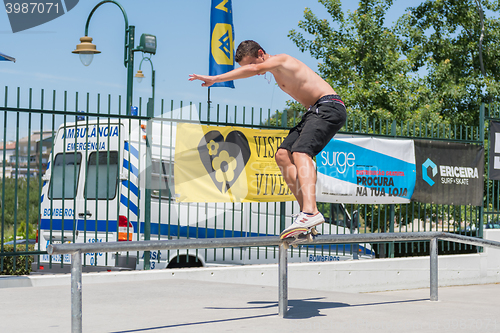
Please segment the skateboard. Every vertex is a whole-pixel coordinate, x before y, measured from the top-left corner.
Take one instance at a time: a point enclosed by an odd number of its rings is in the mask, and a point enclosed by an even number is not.
[[[303,243],[312,242],[315,237],[319,234],[315,227],[308,228],[296,228],[288,231],[280,235],[280,239],[284,241],[284,246],[287,250],[290,246],[294,247],[298,247],[299,244]]]

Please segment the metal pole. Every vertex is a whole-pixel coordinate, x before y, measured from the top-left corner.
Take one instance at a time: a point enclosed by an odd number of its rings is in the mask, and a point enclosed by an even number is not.
[[[285,242],[281,242],[279,246],[279,316],[283,318],[286,317],[288,306],[288,288],[287,283],[288,285],[287,272],[287,250],[285,247]]]
[[[484,79],[486,75],[483,60],[483,46],[482,48],[484,37],[485,32],[484,21],[484,15],[483,10],[481,5],[481,1],[475,0],[478,12],[479,12],[480,23],[481,27],[481,34],[479,40],[479,58],[480,66],[483,77]]]
[[[207,111],[207,115],[209,115],[211,106],[212,101],[211,103],[210,93],[211,89],[210,91],[210,87],[208,87],[208,93],[207,108],[208,108]],[[209,120],[211,119],[206,119]]]
[[[280,205],[280,232],[282,232],[286,227],[286,202],[281,202]]]
[[[147,109],[148,123],[146,129],[146,170],[145,174],[146,180],[145,197],[144,228],[144,240],[149,242],[151,233],[151,206],[152,184],[152,144],[153,146],[152,137],[152,130],[153,124],[152,120],[154,116],[154,99],[150,98],[147,104]],[[150,261],[150,251],[144,251],[144,269],[149,270],[151,266]]]
[[[94,7],[88,17],[86,22],[85,29],[85,36],[88,36],[88,32],[90,21],[97,8],[106,3],[113,3],[119,7],[124,17],[125,21],[125,29],[124,62],[125,67],[127,67],[127,107],[126,114],[129,115],[131,114],[131,110],[133,99],[133,68],[134,62],[133,58],[134,48],[135,26],[129,26],[128,22],[128,18],[124,8],[117,1],[111,0],[103,0]]]
[[[394,233],[394,228],[395,210],[395,206],[396,205],[392,204],[390,206],[390,216],[389,231],[390,233]],[[394,242],[390,242],[389,244],[388,257],[390,258],[394,258]]]
[[[71,253],[72,258],[71,263],[71,312],[72,316],[71,325],[72,326],[71,333],[82,333],[82,268],[81,253],[82,252],[79,251]]]
[[[438,238],[434,238],[430,240],[430,301],[438,301]]]
[[[130,25],[128,29],[128,41],[127,46],[128,50],[127,69],[127,115],[131,115],[131,108],[133,105],[133,88],[134,66],[134,48],[135,26]]]
[[[487,148],[485,137],[485,103],[482,103],[480,107],[480,117],[479,121],[480,125],[479,132],[481,142],[482,140],[483,147]],[[484,216],[484,202],[485,201],[481,200],[481,205],[479,208],[479,224],[478,228],[479,232],[478,237],[483,238]],[[488,160],[486,164],[485,176],[486,184],[487,199],[489,202],[489,167],[490,163],[489,162],[493,157],[488,153]],[[492,141],[488,141],[488,149],[489,147]],[[480,252],[482,252],[482,248],[480,248]],[[483,191],[484,194],[484,188]]]
[[[389,231],[390,233],[394,233],[394,228],[395,220],[394,222],[395,216],[395,205],[391,203],[390,208],[390,216]],[[390,258],[394,258],[394,242],[390,242],[388,248],[388,257]],[[397,136],[397,127],[396,120],[393,120],[392,124],[391,125],[391,135],[395,137]]]
[[[199,239],[183,239],[161,240],[118,242],[78,243],[49,244],[47,248],[48,255],[52,255],[70,253],[77,251],[84,253],[134,251],[163,250],[210,248],[245,247],[278,246],[283,243],[278,236],[263,236],[261,237],[234,237]],[[407,233],[346,234],[319,235],[307,245],[320,244],[373,243],[392,241],[400,242],[411,241],[429,241],[434,238],[478,246],[488,246],[500,248],[500,242],[465,236],[443,232],[409,232]]]

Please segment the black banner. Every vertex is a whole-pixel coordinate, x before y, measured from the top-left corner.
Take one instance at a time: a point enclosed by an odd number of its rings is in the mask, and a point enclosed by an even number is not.
[[[490,123],[490,139],[489,146],[490,144],[489,153],[489,179],[496,180],[500,180],[500,123],[492,121]]]
[[[482,204],[484,181],[483,183],[484,165],[484,147],[476,145],[422,140],[415,140],[416,174],[416,184],[412,200],[425,203],[480,206]]]

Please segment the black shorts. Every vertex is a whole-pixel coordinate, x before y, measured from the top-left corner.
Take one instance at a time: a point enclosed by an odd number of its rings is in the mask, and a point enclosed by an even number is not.
[[[288,135],[279,147],[287,150],[293,153],[296,152],[306,153],[312,157],[317,155],[328,143],[338,131],[342,128],[346,121],[347,116],[346,109],[342,101],[338,95],[328,95],[319,99],[304,115],[298,125],[291,129]]]

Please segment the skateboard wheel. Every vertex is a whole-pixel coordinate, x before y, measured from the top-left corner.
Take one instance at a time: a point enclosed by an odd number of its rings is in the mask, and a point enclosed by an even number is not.
[[[317,235],[319,232],[313,227],[311,230],[311,234],[313,235]]]
[[[312,234],[308,234],[306,237],[308,242],[309,240],[310,242],[314,239],[313,238]]]
[[[289,243],[288,242],[284,242],[284,245],[283,246],[285,250],[288,250],[289,248]]]

